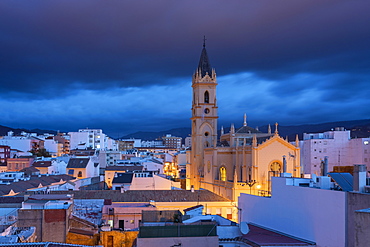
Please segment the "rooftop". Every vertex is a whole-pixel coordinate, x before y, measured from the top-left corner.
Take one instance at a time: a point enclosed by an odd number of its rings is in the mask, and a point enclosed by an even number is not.
[[[73,194],[75,199],[111,199],[112,202],[148,202],[152,201],[159,202],[203,202],[207,201],[220,202],[229,202],[229,200],[213,193],[207,190],[199,190],[192,192],[189,190],[129,190],[123,193],[117,190],[81,190],[79,191],[51,191],[52,194]]]
[[[315,246],[315,243],[313,242],[301,239],[276,231],[260,226],[250,223],[248,223],[249,229],[249,233],[242,236],[243,241],[249,244],[254,247],[265,246]]]

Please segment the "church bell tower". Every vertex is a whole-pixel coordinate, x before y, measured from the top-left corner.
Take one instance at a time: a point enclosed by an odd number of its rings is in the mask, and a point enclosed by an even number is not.
[[[204,37],[203,47],[197,69],[193,75],[192,80],[193,95],[192,98],[192,115],[191,119],[192,123],[192,130],[191,169],[189,174],[190,184],[195,189],[199,189],[200,185],[200,181],[204,175],[204,149],[209,148],[216,147],[217,141],[217,128],[218,110],[216,96],[216,89],[217,83],[215,70],[211,68],[206,49],[205,40]]]

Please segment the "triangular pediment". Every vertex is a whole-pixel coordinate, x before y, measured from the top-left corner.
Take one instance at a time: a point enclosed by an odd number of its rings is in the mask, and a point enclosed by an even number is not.
[[[270,145],[275,142],[281,143],[283,145],[291,149],[298,149],[294,145],[288,142],[282,138],[278,135],[274,135],[274,136],[267,140],[261,144],[257,146],[257,149],[260,150]]]

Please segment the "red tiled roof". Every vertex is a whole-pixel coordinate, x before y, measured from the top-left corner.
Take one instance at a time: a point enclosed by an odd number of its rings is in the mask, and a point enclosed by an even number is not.
[[[284,234],[279,232],[249,223],[248,225],[250,230],[248,234],[243,235],[242,238],[245,242],[255,247],[264,246],[279,246],[283,245],[296,246],[304,246],[315,245],[315,243]]]

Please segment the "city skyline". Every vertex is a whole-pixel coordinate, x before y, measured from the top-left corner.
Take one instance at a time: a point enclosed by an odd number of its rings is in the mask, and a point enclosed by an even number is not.
[[[116,137],[139,131],[157,131],[180,127],[190,127],[191,105],[191,77],[198,64],[204,36],[211,65],[216,70],[218,83],[219,126],[242,125],[244,112],[248,115],[247,122],[253,127],[278,122],[283,125],[291,125],[363,119],[369,118],[369,104],[370,56],[369,1],[284,1],[284,4],[264,1],[192,1],[188,2],[156,1],[130,2],[78,1],[17,3],[10,1],[0,2],[0,43],[3,49],[1,59],[0,103],[2,107],[0,125],[16,128],[35,128],[71,131],[87,127],[102,129],[111,136]]]

